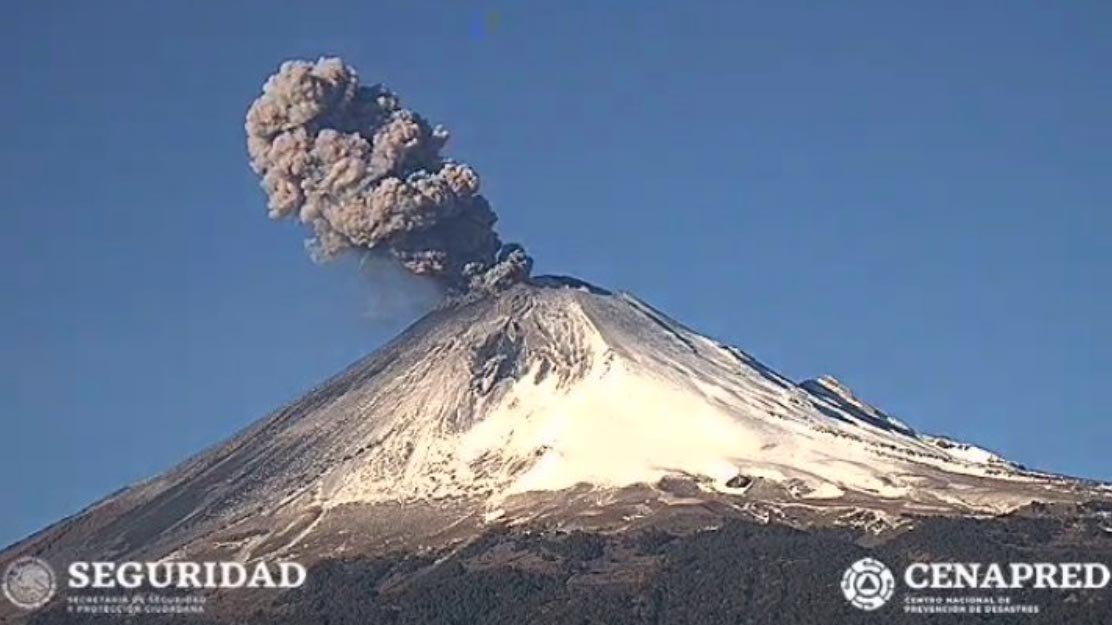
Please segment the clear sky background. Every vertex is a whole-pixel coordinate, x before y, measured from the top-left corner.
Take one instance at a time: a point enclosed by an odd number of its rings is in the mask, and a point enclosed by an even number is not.
[[[341,54],[370,82],[385,81],[410,106],[454,130],[448,153],[477,167],[506,238],[527,243],[541,273],[566,273],[636,294],[692,327],[742,348],[795,379],[831,372],[871,401],[921,429],[981,443],[1031,467],[1112,480],[1112,270],[1112,4],[1106,2],[730,3],[584,3],[258,2],[29,2],[9,4],[0,26],[3,139],[0,143],[2,295],[0,451],[0,544],[6,544],[219,441],[367,353],[413,319],[417,311],[360,279],[351,267],[318,268],[306,258],[297,225],[271,223],[244,152],[242,117],[266,76],[285,58]]]

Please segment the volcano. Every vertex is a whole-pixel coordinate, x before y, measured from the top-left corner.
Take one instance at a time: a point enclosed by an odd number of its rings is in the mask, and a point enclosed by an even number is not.
[[[871,518],[894,526],[914,514],[1000,514],[1034,501],[1070,501],[1092,496],[1093,488],[1083,482],[1027,470],[978,447],[922,433],[862,401],[831,376],[795,383],[739,350],[696,333],[631,295],[610,292],[570,278],[542,277],[494,296],[450,303],[421,319],[389,344],[301,398],[235,436],[161,476],[122,491],[16,548],[47,544],[50,550],[76,548],[67,537],[80,537],[81,547],[112,558],[186,556],[198,550],[224,549],[246,558],[297,551],[301,543],[334,540],[336,550],[373,548],[342,531],[354,516],[390,517],[389,509],[410,509],[462,525],[516,522],[542,515],[573,524],[577,516],[598,518],[608,505],[623,509],[627,500],[677,506],[719,501],[744,513],[798,515],[803,522],[833,522],[866,510]],[[424,539],[444,529],[432,521]]]
[[[1036,506],[1073,506],[1110,499],[1108,486],[1030,470],[976,446],[921,432],[865,402],[831,376],[795,383],[742,351],[699,334],[631,295],[611,292],[569,277],[537,277],[498,293],[453,300],[426,315],[390,343],[287,406],[166,473],[113,495],[7,549],[0,561],[31,554],[57,563],[78,560],[232,560],[292,559],[309,565],[390,554],[435,553],[471,544],[494,531],[546,530],[616,535],[661,525],[696,532],[731,520],[811,531],[839,529],[873,537],[907,530],[932,519],[992,518]]]

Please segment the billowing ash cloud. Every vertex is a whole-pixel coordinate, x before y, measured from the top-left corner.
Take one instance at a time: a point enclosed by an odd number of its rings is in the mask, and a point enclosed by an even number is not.
[[[434,277],[454,291],[502,286],[527,278],[533,261],[519,245],[503,245],[493,228],[497,217],[479,190],[479,175],[467,165],[445,159],[440,153],[449,136],[444,128],[432,125],[417,113],[402,107],[397,96],[382,85],[362,86],[354,70],[335,57],[312,62],[288,61],[264,85],[262,94],[248,110],[246,127],[251,163],[268,195],[270,217],[280,219],[295,216],[314,231],[307,244],[314,259],[325,262],[349,250],[380,252],[394,257],[415,274]]]

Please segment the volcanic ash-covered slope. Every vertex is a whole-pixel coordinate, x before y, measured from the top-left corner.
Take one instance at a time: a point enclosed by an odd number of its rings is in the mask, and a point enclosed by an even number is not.
[[[831,377],[795,384],[741,352],[693,332],[629,295],[609,293],[570,279],[540,278],[493,296],[448,306],[429,314],[390,344],[296,402],[162,476],[129,489],[16,546],[16,550],[106,556],[200,556],[214,549],[245,557],[323,549],[338,553],[404,544],[408,538],[476,529],[496,518],[512,522],[541,514],[575,516],[586,492],[596,508],[631,491],[644,500],[638,514],[647,514],[653,501],[672,507],[712,502],[742,511],[773,506],[821,511],[863,509],[891,517],[906,513],[997,513],[1032,501],[1084,498],[1090,487],[1069,480],[1031,473],[975,447],[923,435],[860,400]]]

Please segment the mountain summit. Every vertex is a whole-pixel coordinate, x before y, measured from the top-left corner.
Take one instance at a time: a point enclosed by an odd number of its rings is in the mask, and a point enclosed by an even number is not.
[[[163,475],[124,490],[9,549],[5,556],[21,553],[124,559],[291,556],[311,561],[348,554],[451,542],[490,525],[543,521],[574,526],[618,526],[656,515],[691,509],[804,525],[866,522],[876,529],[898,525],[915,515],[993,515],[1036,501],[1074,501],[1093,497],[1097,487],[1061,477],[1032,472],[977,447],[923,434],[861,400],[832,377],[795,384],[741,351],[698,334],[631,295],[609,292],[571,278],[540,277],[493,295],[450,302],[419,320],[392,342],[293,403]]]

